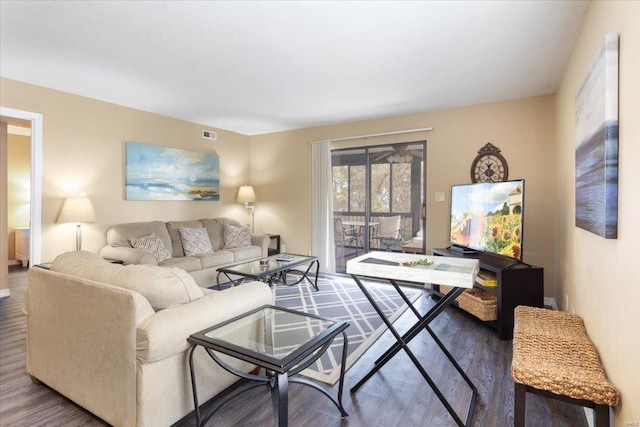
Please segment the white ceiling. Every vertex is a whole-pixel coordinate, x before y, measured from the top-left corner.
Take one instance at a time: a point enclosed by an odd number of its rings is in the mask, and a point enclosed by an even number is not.
[[[383,117],[555,93],[588,2],[563,0],[471,1],[131,1],[0,1],[0,76],[249,135]]]

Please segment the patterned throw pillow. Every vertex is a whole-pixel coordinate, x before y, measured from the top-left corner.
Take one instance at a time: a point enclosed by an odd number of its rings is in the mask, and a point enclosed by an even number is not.
[[[128,239],[132,247],[137,248],[143,249],[155,256],[158,262],[171,258],[171,254],[166,247],[163,242],[155,232],[152,232],[151,234],[133,238]]]
[[[205,228],[179,228],[179,232],[185,256],[195,256],[209,253],[213,253],[213,251],[209,236]]]
[[[247,226],[242,226],[224,225],[224,245],[223,249],[229,249],[233,248],[251,246],[251,237],[249,229]]]

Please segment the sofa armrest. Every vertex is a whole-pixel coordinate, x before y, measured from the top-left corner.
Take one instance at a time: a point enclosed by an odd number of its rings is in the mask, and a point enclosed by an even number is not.
[[[257,246],[261,248],[262,253],[262,257],[268,256],[268,250],[271,240],[269,236],[265,234],[255,233],[251,233],[251,243],[253,246]]]
[[[125,265],[132,264],[144,264],[157,265],[157,259],[150,253],[143,249],[120,246],[104,246],[98,253],[104,258],[114,259],[122,261]]]
[[[139,362],[153,362],[188,350],[191,346],[187,340],[190,335],[264,305],[273,304],[274,298],[272,289],[265,283],[255,281],[220,291],[212,292],[195,301],[158,311],[154,316],[148,318],[139,325],[137,332],[137,357]]]
[[[135,347],[136,325],[155,313],[146,299],[136,292],[44,269],[31,268],[28,275],[27,300],[27,372],[112,425],[136,425],[136,368]]]

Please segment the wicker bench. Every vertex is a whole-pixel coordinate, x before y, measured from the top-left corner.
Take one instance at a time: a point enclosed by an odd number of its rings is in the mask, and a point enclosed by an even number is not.
[[[608,380],[596,350],[588,336],[582,320],[579,316],[559,311],[523,306],[518,306],[515,310],[515,315],[511,372],[515,382],[514,407],[514,426],[525,427],[525,409],[526,391],[595,409],[595,427],[609,427],[609,406],[615,406],[618,402],[618,391]]]

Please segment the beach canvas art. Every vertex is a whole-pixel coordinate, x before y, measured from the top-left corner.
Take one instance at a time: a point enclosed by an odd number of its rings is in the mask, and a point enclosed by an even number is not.
[[[126,146],[126,200],[185,200],[218,201],[220,192],[219,175],[219,157],[214,154],[184,150],[127,141]]]
[[[591,66],[585,79],[576,96],[575,103],[576,138],[575,171],[576,190],[575,197],[575,226],[603,237],[613,239],[617,238],[618,182],[618,48],[619,38],[618,34],[606,34],[604,42]]]

